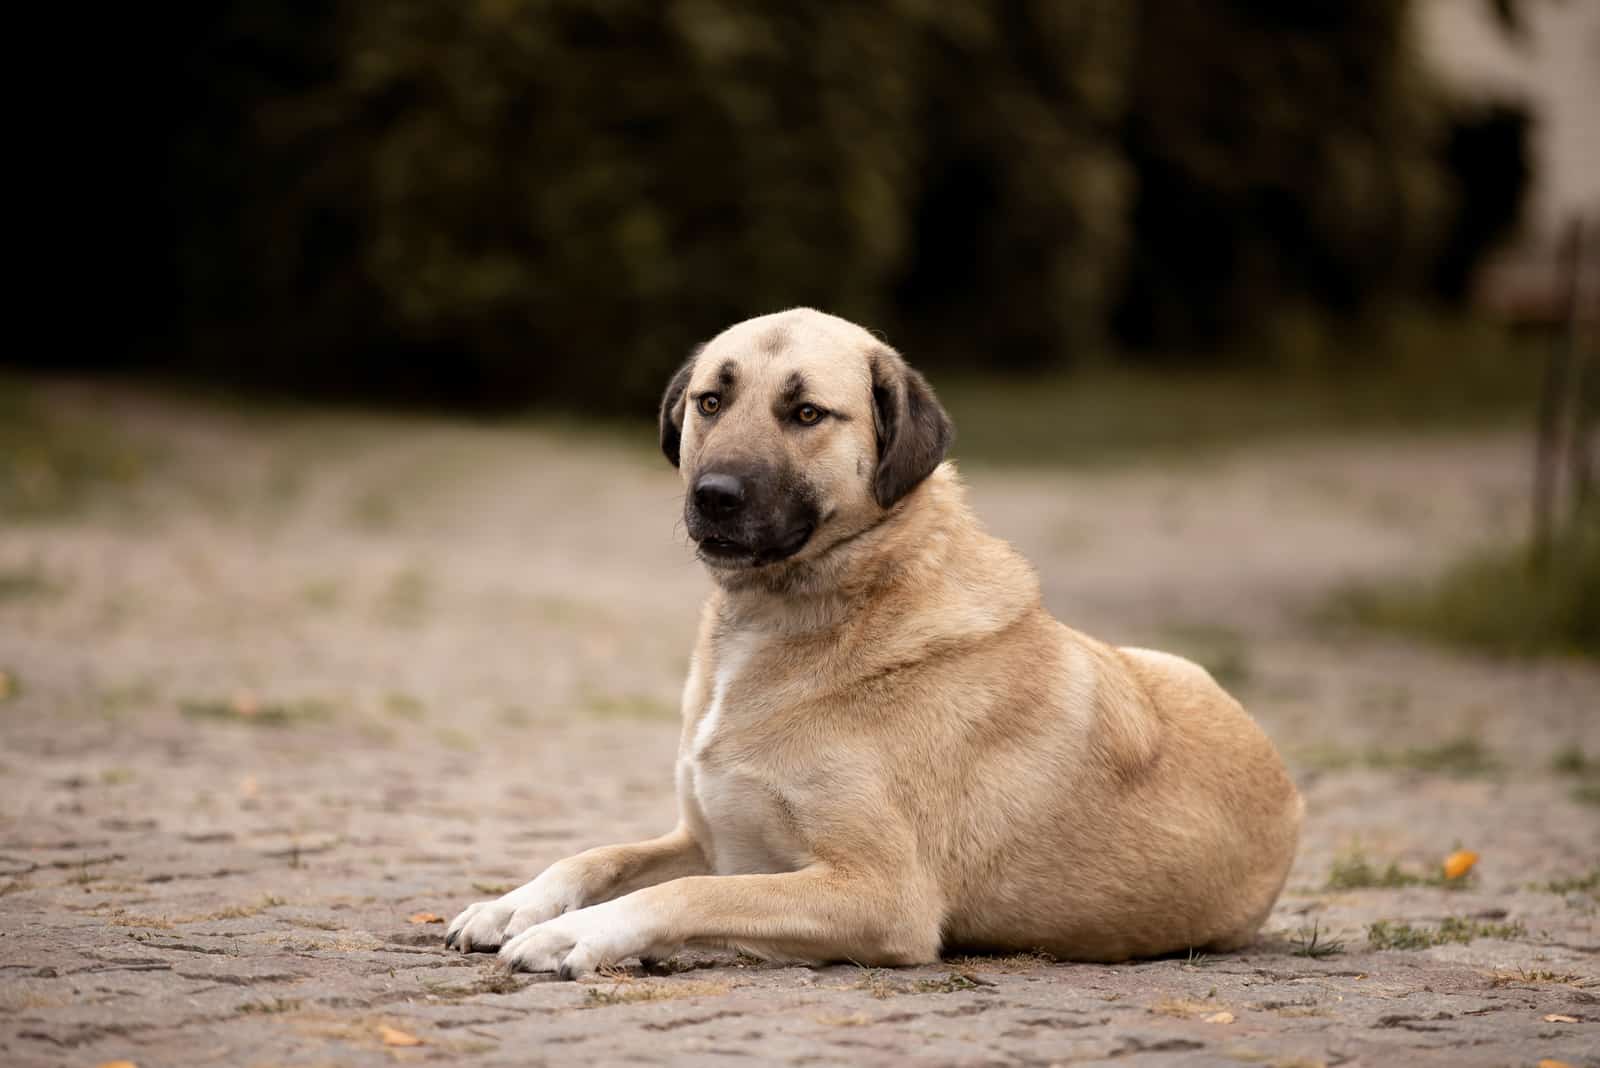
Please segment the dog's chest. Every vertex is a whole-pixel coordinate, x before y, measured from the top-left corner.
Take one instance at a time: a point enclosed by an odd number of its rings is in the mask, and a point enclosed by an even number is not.
[[[807,862],[780,785],[767,780],[740,757],[741,697],[746,699],[759,681],[752,668],[758,668],[760,642],[753,637],[734,635],[725,640],[711,684],[709,703],[678,763],[677,784],[683,808],[697,839],[706,847],[712,868],[718,874],[755,874],[796,870]]]

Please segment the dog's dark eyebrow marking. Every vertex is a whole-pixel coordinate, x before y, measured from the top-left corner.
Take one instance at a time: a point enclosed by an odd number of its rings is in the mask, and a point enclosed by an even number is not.
[[[723,362],[717,372],[717,387],[726,394],[731,394],[737,382],[737,372],[738,368],[736,362],[730,359]]]
[[[777,400],[777,407],[782,410],[786,410],[801,402],[805,397],[807,390],[807,385],[804,375],[798,371],[794,371],[787,377]]]

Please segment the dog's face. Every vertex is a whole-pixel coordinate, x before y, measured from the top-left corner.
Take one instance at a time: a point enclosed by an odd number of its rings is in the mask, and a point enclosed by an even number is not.
[[[798,309],[741,322],[704,345],[674,376],[662,400],[660,423],[662,450],[682,472],[686,486],[685,523],[700,555],[720,581],[736,581],[738,576],[812,560],[877,523],[938,466],[951,440],[951,424],[924,379],[892,350],[855,324],[808,309]]]

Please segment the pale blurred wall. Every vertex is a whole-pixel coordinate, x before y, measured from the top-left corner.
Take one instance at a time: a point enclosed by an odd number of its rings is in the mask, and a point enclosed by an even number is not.
[[[1523,0],[1520,9],[1526,31],[1519,39],[1503,32],[1482,0],[1423,0],[1418,9],[1422,21],[1420,38],[1425,58],[1448,84],[1464,93],[1515,99],[1526,104],[1535,117],[1531,148],[1535,168],[1526,217],[1526,239],[1544,247],[1575,212],[1600,221],[1600,0]]]

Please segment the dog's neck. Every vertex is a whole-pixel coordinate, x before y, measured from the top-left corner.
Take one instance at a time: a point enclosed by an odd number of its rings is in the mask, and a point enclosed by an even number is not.
[[[927,592],[944,587],[948,606],[971,601],[971,613],[949,613],[954,619],[964,616],[977,629],[986,631],[1009,622],[1039,602],[1039,588],[1031,568],[1012,552],[1016,565],[1001,576],[990,574],[968,583],[965,572],[973,539],[990,540],[966,505],[964,488],[952,464],[946,462],[875,523],[840,540],[817,557],[760,575],[756,581],[719,585],[711,605],[724,629],[765,631],[776,636],[816,636],[848,626],[869,606],[887,603],[898,589]]]

